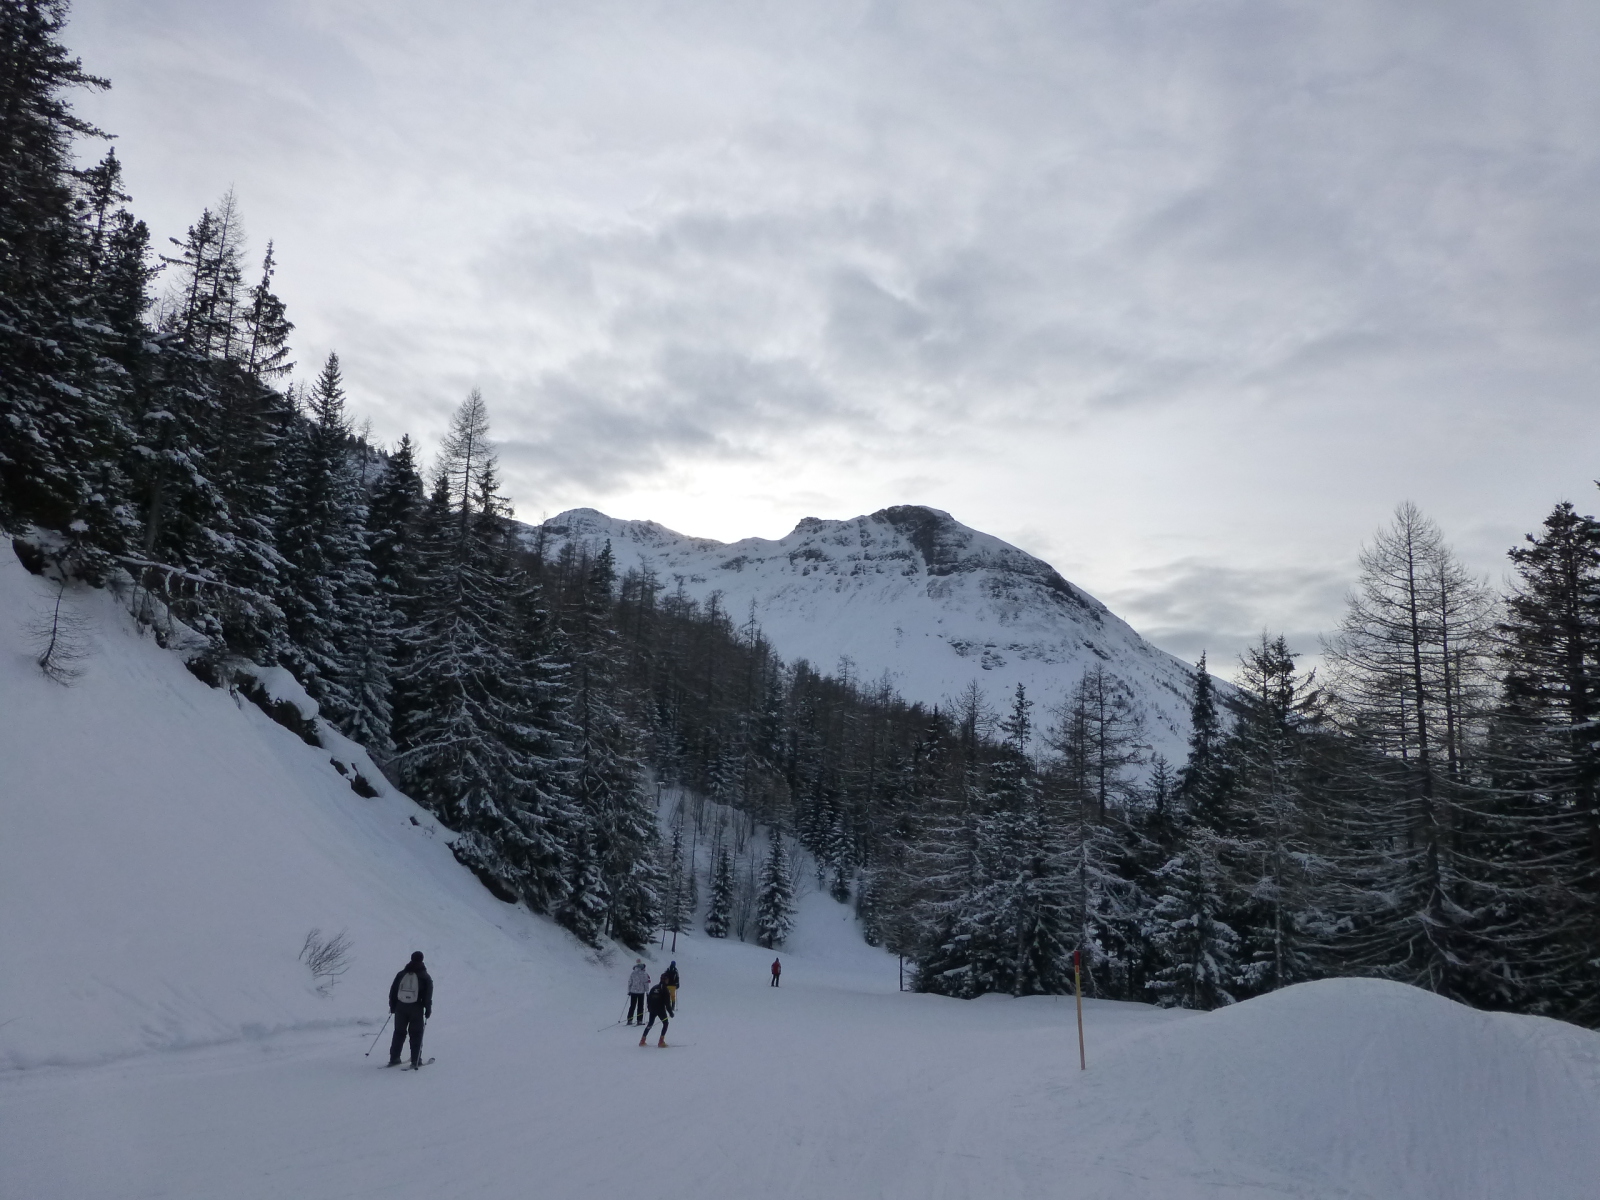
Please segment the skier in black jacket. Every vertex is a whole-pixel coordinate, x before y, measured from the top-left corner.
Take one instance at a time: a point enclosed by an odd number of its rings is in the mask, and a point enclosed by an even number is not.
[[[422,951],[412,953],[410,962],[396,975],[389,992],[389,1010],[394,1015],[395,1025],[388,1066],[400,1066],[402,1049],[409,1034],[411,1049],[411,1064],[414,1068],[422,1065],[421,1050],[425,1021],[431,1018],[433,982],[424,964]]]
[[[667,1004],[669,1015],[675,1016],[676,993],[680,984],[680,978],[675,959],[661,975],[661,982],[667,987]]]
[[[666,984],[658,981],[646,995],[646,1005],[649,1019],[639,1043],[641,1047],[645,1046],[648,1034],[658,1018],[661,1022],[661,1031],[657,1045],[666,1048],[665,1035],[670,1014],[669,1001]]]

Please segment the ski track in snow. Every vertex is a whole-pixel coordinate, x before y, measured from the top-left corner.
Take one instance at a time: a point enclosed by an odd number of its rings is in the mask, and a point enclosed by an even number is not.
[[[328,760],[358,761],[356,748],[313,749],[245,703],[193,680],[175,656],[133,636],[111,598],[81,591],[68,598],[98,630],[86,677],[69,689],[45,681],[29,663],[18,629],[47,591],[10,561],[0,562],[0,1087],[0,1196],[6,1200],[427,1198],[950,1198],[1060,1196],[1133,1200],[1280,1197],[1447,1200],[1577,1200],[1596,1195],[1600,1153],[1600,1035],[1549,1020],[1479,1013],[1401,985],[1347,979],[1304,985],[1210,1015],[1169,1012],[1134,1004],[1086,1001],[1089,1071],[1080,1073],[1071,999],[990,997],[969,1002],[898,992],[895,959],[862,943],[848,910],[814,888],[802,898],[780,989],[767,985],[771,950],[692,935],[648,954],[653,976],[675,955],[685,980],[664,1052],[620,1024],[630,954],[603,964],[548,922],[494,900],[447,852],[448,832],[397,793],[361,800]],[[414,948],[424,949],[438,984],[423,1073],[383,1071],[388,1031],[370,1054],[390,980]],[[295,958],[310,926],[350,930],[356,961],[325,997]]]

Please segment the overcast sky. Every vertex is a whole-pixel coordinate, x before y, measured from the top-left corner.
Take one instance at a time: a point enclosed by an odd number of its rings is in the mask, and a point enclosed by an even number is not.
[[[179,233],[232,185],[257,254],[273,237],[303,376],[336,348],[356,411],[385,443],[408,431],[430,448],[460,397],[477,385],[490,403],[508,489],[523,520],[582,505],[722,539],[785,534],[803,516],[846,518],[899,502],[934,505],[1045,558],[1168,650],[1222,667],[1261,628],[1284,631],[1306,652],[1337,619],[1360,545],[1405,498],[1436,518],[1467,562],[1498,584],[1508,548],[1561,498],[1593,512],[1600,457],[1600,5],[1590,0],[1308,0],[993,0],[637,2],[586,0],[77,0],[67,42],[115,87],[79,108],[116,135],[137,209],[160,239]]]

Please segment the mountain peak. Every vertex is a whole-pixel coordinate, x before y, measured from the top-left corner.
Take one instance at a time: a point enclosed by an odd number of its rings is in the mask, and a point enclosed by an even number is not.
[[[1192,668],[1150,645],[1098,601],[1063,578],[1051,565],[1002,540],[964,525],[946,511],[919,505],[898,505],[846,520],[806,517],[781,539],[748,538],[730,544],[679,534],[652,521],[620,521],[588,508],[564,512],[538,528],[547,545],[578,541],[594,548],[609,539],[620,570],[647,570],[702,604],[716,594],[723,612],[752,613],[777,652],[790,662],[804,658],[823,670],[848,670],[859,679],[885,679],[909,700],[938,705],[977,681],[997,709],[1008,703],[1017,684],[1024,684],[1043,714],[1066,697],[1088,669],[1099,666],[1115,677],[1144,712],[1151,743],[1175,761],[1183,756]]]

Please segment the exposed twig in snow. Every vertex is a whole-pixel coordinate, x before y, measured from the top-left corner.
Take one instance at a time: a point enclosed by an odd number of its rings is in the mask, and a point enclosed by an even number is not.
[[[344,930],[330,938],[323,938],[320,929],[314,927],[306,936],[299,959],[307,965],[318,984],[318,990],[324,993],[328,992],[337,978],[348,970],[352,960],[350,953],[353,946]]]
[[[45,676],[65,686],[69,685],[82,675],[82,662],[88,655],[88,631],[82,617],[62,605],[67,584],[62,581],[56,583],[56,595],[49,613],[39,615],[30,625],[28,631],[38,651],[35,661]]]

